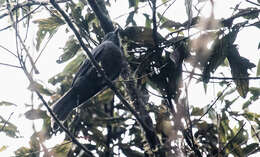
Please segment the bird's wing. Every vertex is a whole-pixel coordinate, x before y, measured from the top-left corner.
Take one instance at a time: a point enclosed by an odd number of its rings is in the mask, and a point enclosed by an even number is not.
[[[90,63],[92,62],[88,59],[86,59],[81,65],[74,78],[72,82],[72,86],[73,86],[76,80],[83,75],[90,69],[88,68],[92,68],[94,66]],[[105,46],[105,43],[103,43],[101,44],[94,49],[92,50],[93,54],[93,56],[98,63],[100,59],[100,55],[103,50]]]

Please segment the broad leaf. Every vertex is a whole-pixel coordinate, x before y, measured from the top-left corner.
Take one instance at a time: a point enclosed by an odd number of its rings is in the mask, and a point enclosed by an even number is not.
[[[133,12],[130,12],[128,16],[126,21],[126,25],[124,26],[128,26],[130,23],[134,26],[136,26],[137,25],[134,19],[134,16],[136,12],[135,11],[131,11]]]
[[[63,63],[75,56],[78,51],[80,48],[80,46],[76,39],[72,38],[74,37],[72,35],[66,43],[64,48],[63,49],[64,52],[59,58],[56,62],[60,64],[61,63]]]
[[[73,142],[65,141],[61,144],[56,146],[55,147],[52,151],[55,157],[62,157],[67,156],[67,155],[72,147],[73,146],[72,143]]]
[[[17,106],[17,105],[11,102],[5,101],[1,101],[0,104],[0,106]]]
[[[9,147],[5,145],[4,145],[0,147],[0,153],[4,151]]]
[[[249,80],[246,78],[249,76],[248,71],[250,69],[254,67],[255,67],[255,65],[245,58],[240,56],[238,51],[235,45],[231,45],[228,50],[229,52],[227,57],[230,64],[231,71],[232,77],[234,77],[235,78],[236,88],[241,97],[245,98],[248,92]],[[241,78],[243,79],[240,79]]]
[[[0,124],[0,130],[6,134],[7,136],[15,138],[16,138],[20,137],[18,136],[19,132],[16,126],[3,118],[3,117],[0,116],[0,121],[1,119]]]
[[[208,83],[210,77],[210,73],[215,71],[224,61],[230,48],[230,44],[231,46],[234,42],[237,36],[239,29],[234,27],[231,32],[226,35],[220,39],[216,39],[214,42],[213,46],[212,51],[209,56],[206,62],[205,63],[203,71],[203,81],[206,83]]]
[[[62,72],[54,76],[48,80],[48,82],[54,85],[60,82],[61,82],[65,81],[66,83],[66,79],[72,79],[72,74],[76,73],[76,72],[85,59],[86,58],[84,54],[80,53],[82,54],[80,54],[68,64],[65,67]],[[67,80],[69,82],[72,80]]]
[[[145,23],[145,27],[147,28],[151,28],[152,21],[149,17],[149,15],[144,13],[143,15],[144,15],[146,20]]]
[[[129,8],[134,7],[134,8],[138,8],[138,6],[139,0],[128,0],[129,4]]]
[[[127,27],[123,32],[123,37],[125,37],[129,40],[139,44],[148,46],[152,46],[154,45],[153,34],[153,30],[150,28],[143,27],[139,26],[133,26],[131,27]],[[163,38],[158,32],[157,37],[158,41],[163,41]]]
[[[31,83],[28,88],[29,90],[34,91],[35,89],[33,88],[36,88],[40,93],[45,95],[50,96],[54,93],[53,91],[45,87],[41,83],[34,81],[36,82]]]
[[[192,20],[193,15],[192,6],[192,0],[185,0],[186,13],[188,17],[188,26],[190,27]]]
[[[161,23],[160,28],[165,28],[169,30],[170,31],[180,28],[182,25],[181,23],[173,21],[165,17],[159,13],[157,13],[157,14],[159,18],[159,20],[162,24]],[[174,27],[175,29],[172,28]]]
[[[257,143],[252,143],[248,145],[244,148],[243,147],[243,152],[245,155],[246,156],[252,155],[251,154],[251,153],[259,148],[259,144]]]
[[[257,69],[256,76],[259,76],[260,74],[260,58],[257,65]]]
[[[36,48],[38,50],[39,50],[41,43],[48,33],[50,34],[48,35],[50,35],[56,32],[59,26],[63,25],[64,24],[65,24],[63,20],[56,15],[57,16],[52,16],[48,18],[44,19],[41,19],[33,21],[34,23],[38,24],[39,30],[38,28],[36,40],[37,41]]]
[[[32,110],[30,110],[25,113],[25,117],[30,120],[42,119],[46,117],[47,117],[47,115],[46,111],[40,110],[30,109]]]

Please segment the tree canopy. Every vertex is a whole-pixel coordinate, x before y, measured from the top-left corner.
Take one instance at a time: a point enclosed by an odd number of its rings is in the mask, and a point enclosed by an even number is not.
[[[258,38],[239,35],[252,29],[259,34],[260,23],[259,18],[260,2],[251,0],[235,1],[230,2],[229,14],[222,17],[217,15],[221,10],[215,9],[227,3],[211,0],[186,0],[182,2],[174,0],[88,0],[12,1],[0,1],[0,20],[8,24],[1,27],[0,31],[6,31],[15,32],[16,46],[14,51],[8,49],[4,45],[0,45],[0,49],[10,54],[16,59],[16,63],[4,63],[0,58],[0,66],[8,66],[23,71],[30,84],[28,89],[32,94],[32,98],[37,100],[35,104],[27,106],[23,113],[29,121],[43,120],[41,131],[37,131],[34,126],[28,129],[33,130],[28,146],[20,147],[14,152],[15,156],[56,156],[95,156],[110,157],[114,156],[141,157],[173,157],[181,156],[198,157],[207,156],[212,157],[237,156],[241,157],[256,155],[259,151],[260,112],[254,108],[259,104],[260,88],[260,60],[257,50],[260,46],[255,47],[256,52],[241,52],[240,47],[243,43],[238,41],[243,37],[248,38],[247,46],[252,48],[251,41]],[[84,60],[89,59],[94,63],[91,50],[101,43],[104,35],[114,30],[119,27],[124,57],[124,65],[120,77],[114,81],[107,80],[107,87],[72,112],[64,122],[59,122],[50,108],[70,87],[75,74]],[[38,62],[44,62],[48,65],[48,60],[39,60],[43,53],[57,53],[44,51],[52,41],[62,28],[62,39],[65,35],[67,40],[63,48],[63,52],[57,59],[56,64],[66,65],[61,71],[44,82],[36,76],[42,71],[37,66]],[[18,127],[0,115],[0,131],[13,138],[21,138]],[[47,142],[65,133],[64,141],[53,147],[48,146]],[[1,99],[0,106],[17,106],[17,104]],[[52,130],[52,119],[59,125],[59,130]],[[0,152],[4,152],[8,146],[0,144]],[[102,70],[99,66],[94,64],[98,71]],[[33,36],[31,45],[28,36]],[[33,31],[32,27],[36,27],[38,31]],[[129,10],[121,10],[126,6]]]

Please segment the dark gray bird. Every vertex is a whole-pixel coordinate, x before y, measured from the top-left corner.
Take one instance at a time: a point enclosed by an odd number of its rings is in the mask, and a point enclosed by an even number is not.
[[[90,60],[86,59],[84,63],[81,66],[76,74],[72,83],[72,87],[56,102],[53,107],[53,111],[56,115],[59,120],[65,120],[68,114],[75,108],[92,97],[107,86],[105,81],[93,65]],[[108,33],[104,38],[101,44],[96,47],[96,48],[91,51],[95,59],[104,70],[106,74],[110,80],[115,80],[119,75],[121,71],[122,63],[122,52],[120,48],[119,30],[118,29],[113,32]]]

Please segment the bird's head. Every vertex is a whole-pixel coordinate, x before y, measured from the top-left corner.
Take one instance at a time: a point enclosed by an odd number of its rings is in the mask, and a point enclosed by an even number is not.
[[[119,34],[119,29],[118,27],[115,31],[107,33],[104,37],[102,41],[102,42],[107,41],[111,41],[116,44],[116,45],[120,47],[121,44]]]

